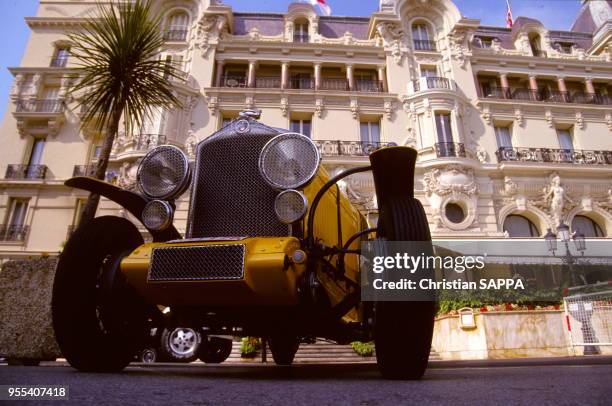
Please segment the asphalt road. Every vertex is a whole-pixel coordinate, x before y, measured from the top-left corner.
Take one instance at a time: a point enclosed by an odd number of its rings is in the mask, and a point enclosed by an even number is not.
[[[374,364],[346,365],[299,365],[289,368],[278,367],[271,365],[226,365],[212,366],[201,364],[179,365],[174,364],[134,365],[119,374],[99,374],[79,373],[68,367],[54,364],[38,367],[16,367],[0,366],[0,384],[69,385],[70,402],[103,405],[109,404],[136,405],[154,404],[177,405],[183,404],[206,405],[234,404],[239,405],[368,405],[433,404],[472,405],[491,404],[612,405],[612,360],[601,359],[588,365],[580,365],[575,362],[483,363],[437,363],[430,368],[423,380],[414,382],[386,381],[380,378]],[[45,404],[61,404],[61,401],[41,402]]]

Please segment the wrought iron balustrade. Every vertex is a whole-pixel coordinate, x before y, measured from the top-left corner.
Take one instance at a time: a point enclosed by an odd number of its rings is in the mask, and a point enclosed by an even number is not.
[[[14,164],[9,164],[6,171],[5,178],[8,179],[19,180],[17,179],[36,180],[41,180],[45,179],[48,169],[46,165],[36,165]]]
[[[347,79],[335,78],[323,78],[321,81],[320,89],[323,90],[348,91],[349,89],[349,83]]]
[[[16,112],[31,113],[61,113],[65,110],[65,105],[63,100],[53,99],[35,99],[31,100],[18,100],[16,103]]]
[[[597,93],[575,92],[563,92],[556,90],[543,89],[537,90],[522,88],[481,87],[480,95],[484,98],[509,99],[516,100],[546,102],[551,103],[595,104],[598,105],[612,105],[612,97],[608,95],[604,95]]]
[[[29,226],[23,225],[0,225],[0,241],[9,242],[23,242],[26,240],[29,230]]]
[[[414,46],[414,50],[419,51],[436,51],[436,44],[434,41],[426,40],[414,40],[413,42]]]
[[[289,82],[289,87],[292,89],[314,89],[315,85],[314,79],[310,78],[291,78]]]
[[[163,38],[166,41],[185,41],[187,37],[188,33],[188,29],[186,28],[169,28],[164,31]]]
[[[271,88],[275,89],[277,88],[281,88],[281,78],[279,77],[273,77],[257,76],[255,79],[255,87],[258,88]]]
[[[158,134],[139,134],[134,137],[134,150],[139,151],[147,151],[156,147],[162,145],[166,144],[166,136]]]
[[[223,77],[221,85],[223,87],[228,87],[232,88],[241,87],[239,88],[247,87],[248,81],[246,75],[227,75]]]
[[[377,149],[390,146],[397,146],[397,144],[392,142],[385,143],[381,142],[357,141],[327,140],[313,140],[313,141],[319,150],[320,154],[325,157],[336,157],[340,156],[355,157],[368,156]]]
[[[66,67],[68,59],[67,55],[63,57],[58,57],[52,58],[50,63],[50,67]]]
[[[94,177],[95,175],[96,167],[95,163],[90,165],[75,165],[73,169],[73,177],[78,177],[85,176]]]
[[[362,92],[383,92],[383,84],[381,81],[371,80],[355,80],[355,90]]]
[[[466,157],[466,152],[465,147],[463,143],[439,142],[434,145],[437,157]]]
[[[496,152],[497,159],[501,162],[515,161],[520,162],[559,163],[581,164],[588,165],[607,165],[612,164],[612,151],[554,149],[544,148],[500,147]]]

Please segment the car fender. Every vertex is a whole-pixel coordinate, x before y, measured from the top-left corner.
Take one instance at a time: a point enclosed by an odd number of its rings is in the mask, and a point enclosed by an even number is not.
[[[144,225],[142,218],[142,212],[145,206],[150,200],[142,195],[120,188],[106,182],[90,177],[75,177],[65,181],[65,185],[70,187],[88,191],[102,196],[120,205],[128,211]],[[162,242],[170,240],[181,239],[182,237],[172,224],[167,229],[160,231],[148,230],[151,234],[155,242]]]

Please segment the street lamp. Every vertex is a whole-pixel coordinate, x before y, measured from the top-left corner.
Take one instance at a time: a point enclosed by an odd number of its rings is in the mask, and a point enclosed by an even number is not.
[[[573,240],[576,250],[583,255],[586,248],[585,236],[578,229],[570,236],[570,228],[565,224],[561,222],[556,228],[557,234],[554,234],[549,227],[544,237],[549,251],[554,255],[557,248],[557,237],[565,244],[565,253],[561,258],[564,264],[568,266],[570,274],[572,287],[577,285],[576,277],[574,271],[574,265],[577,261],[571,253],[569,243],[570,239]],[[592,343],[596,342],[595,335],[591,321],[592,312],[586,312],[587,302],[580,301],[575,305],[576,309],[572,310],[571,305],[569,310],[573,317],[581,323],[581,329],[585,343]],[[584,355],[600,354],[599,347],[592,345],[584,345]],[[580,310],[578,306],[582,307]]]

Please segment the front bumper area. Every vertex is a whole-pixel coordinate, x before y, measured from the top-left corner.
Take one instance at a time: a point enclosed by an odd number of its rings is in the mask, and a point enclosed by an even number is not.
[[[223,241],[216,240],[180,241],[165,243],[148,243],[140,246],[122,260],[120,269],[129,282],[148,303],[171,306],[207,306],[214,307],[237,306],[289,306],[297,304],[297,279],[305,269],[305,264],[294,264],[289,261],[294,251],[301,247],[298,239],[291,237],[256,237]]]

